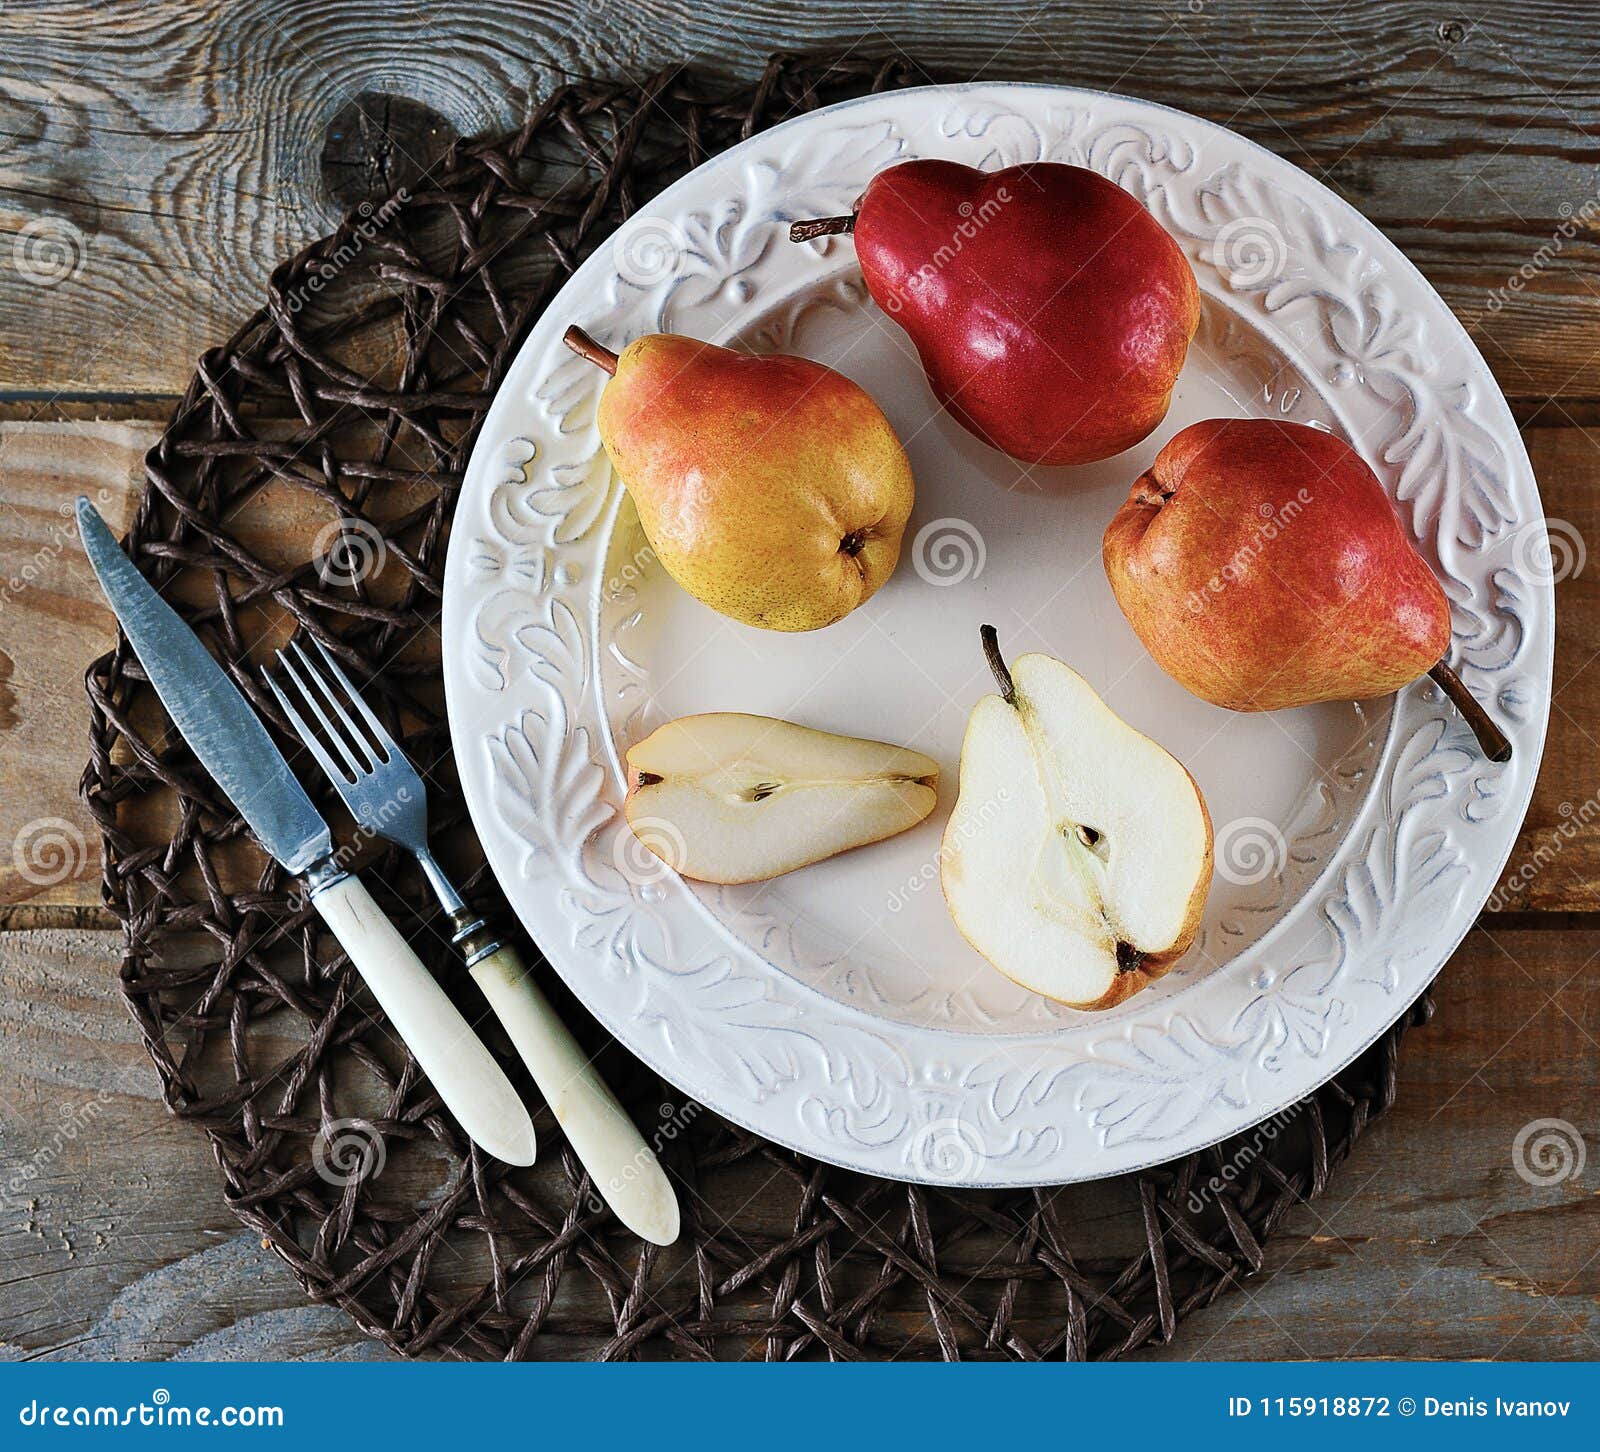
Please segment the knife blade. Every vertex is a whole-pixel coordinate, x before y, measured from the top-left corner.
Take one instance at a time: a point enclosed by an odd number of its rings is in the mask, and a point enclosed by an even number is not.
[[[509,1164],[533,1164],[536,1143],[531,1118],[504,1072],[402,936],[355,877],[345,871],[335,856],[332,833],[248,702],[196,636],[124,553],[91,503],[81,496],[76,503],[80,538],[100,585],[172,722],[265,849],[291,873],[305,879],[309,895],[440,1096],[473,1141]]]
[[[150,681],[178,729],[213,779],[243,816],[261,845],[290,872],[298,876],[333,851],[331,831],[271,740],[257,715],[186,623],[163,600],[118,545],[91,502],[78,499],[79,533],[92,567]]]

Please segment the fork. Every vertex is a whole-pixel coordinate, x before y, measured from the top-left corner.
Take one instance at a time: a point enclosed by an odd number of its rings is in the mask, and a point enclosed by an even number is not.
[[[405,849],[416,858],[454,928],[452,940],[530,1072],[574,1150],[621,1223],[646,1240],[665,1246],[677,1238],[681,1219],[676,1195],[654,1154],[528,972],[519,954],[468,907],[429,849],[425,789],[416,770],[327,650],[313,639],[322,669],[295,640],[276,655],[301,704],[323,729],[321,739],[271,671],[261,672],[297,734],[331,781],[360,827]]]

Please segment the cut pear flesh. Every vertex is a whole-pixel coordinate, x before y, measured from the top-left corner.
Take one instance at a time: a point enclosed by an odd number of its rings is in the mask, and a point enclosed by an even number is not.
[[[942,885],[955,925],[985,958],[1020,985],[1077,1008],[1109,1008],[1166,971],[1195,937],[1212,874],[1212,830],[1203,799],[1190,774],[1163,748],[1122,721],[1075,671],[1047,655],[1020,656],[1006,677],[995,647],[990,657],[1009,694],[984,696],[969,719],[961,756],[959,796],[940,851]]]
[[[938,764],[924,754],[880,742],[836,735],[768,717],[736,713],[712,713],[681,718],[665,724],[625,753],[629,780],[624,814],[641,843],[684,877],[726,885],[763,880],[907,830],[927,817],[935,804]]]

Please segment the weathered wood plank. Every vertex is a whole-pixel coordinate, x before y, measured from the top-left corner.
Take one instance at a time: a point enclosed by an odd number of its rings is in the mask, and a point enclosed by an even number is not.
[[[77,781],[89,753],[82,672],[112,639],[114,623],[78,543],[73,503],[79,493],[90,496],[116,530],[126,529],[143,475],[141,458],[153,435],[149,425],[110,423],[0,425],[0,675],[0,904],[91,906],[98,904],[99,836],[77,793]]]
[[[1587,363],[1600,319],[1600,295],[1588,283],[1600,258],[1595,168],[1600,159],[1600,69],[1585,7],[1495,0],[1470,20],[1451,20],[1418,0],[1345,4],[1332,24],[1314,6],[1277,8],[1266,25],[1252,6],[1130,6],[1111,0],[1030,8],[915,0],[878,19],[846,0],[818,0],[803,9],[768,0],[719,11],[675,0],[597,6],[586,0],[518,0],[492,5],[267,0],[78,4],[11,4],[0,15],[0,235],[18,264],[0,271],[0,393],[46,406],[57,395],[178,393],[194,359],[253,309],[277,260],[328,229],[353,198],[416,174],[456,135],[508,127],[565,76],[645,72],[685,57],[720,75],[753,76],[771,50],[853,46],[868,54],[911,53],[934,70],[963,77],[1057,81],[1151,97],[1234,127],[1317,175],[1384,227],[1469,321],[1508,393],[1532,406],[1551,396],[1570,408],[1600,399],[1600,375]],[[1492,302],[1525,263],[1536,270],[1519,291]]]
[[[1524,433],[1549,523],[1552,571],[1556,575],[1557,631],[1550,728],[1533,801],[1490,907],[1491,911],[1600,911],[1600,782],[1595,769],[1600,756],[1600,488],[1600,430],[1570,428],[1534,428]]]
[[[1535,1186],[1518,1174],[1514,1140],[1532,1119],[1562,1119],[1593,1139],[1600,1129],[1600,1068],[1591,1047],[1600,1030],[1600,932],[1480,931],[1472,933],[1439,980],[1440,1016],[1408,1041],[1397,1110],[1364,1141],[1323,1200],[1294,1212],[1261,1273],[1236,1294],[1190,1320],[1163,1357],[1233,1359],[1363,1356],[1592,1358],[1600,1331],[1600,1270],[1589,1260],[1600,1223],[1591,1175]],[[220,1179],[201,1136],[167,1118],[132,1025],[114,995],[114,934],[45,932],[0,934],[0,1324],[0,1357],[100,1358],[369,1356],[377,1353],[339,1313],[308,1306],[290,1274],[223,1209]],[[785,1225],[788,1187],[759,1190],[742,1223]],[[550,1346],[554,1355],[585,1355],[576,1338]],[[906,1312],[903,1333],[926,1335],[920,1313]],[[567,1314],[606,1313],[579,1297]]]

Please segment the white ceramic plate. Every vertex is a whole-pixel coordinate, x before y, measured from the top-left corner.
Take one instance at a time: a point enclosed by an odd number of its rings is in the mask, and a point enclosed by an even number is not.
[[[475,826],[510,901],[559,972],[612,1033],[665,1077],[727,1118],[818,1158],[887,1177],[979,1185],[1030,1185],[1108,1176],[1191,1151],[1291,1106],[1373,1042],[1438,972],[1492,889],[1529,801],[1545,733],[1554,635],[1548,548],[1536,486],[1509,411],[1478,351],[1436,293],[1370,223],[1290,164],[1216,125],[1138,100],[1054,87],[975,86],[902,91],[832,107],[759,135],[707,164],[653,201],[575,275],[524,345],[478,439],[456,516],[444,591],[444,662],[453,740]],[[846,212],[874,174],[895,161],[936,155],[987,168],[1046,158],[1094,167],[1143,200],[1192,258],[1205,300],[1204,320],[1163,427],[1132,452],[1081,470],[1027,470],[974,440],[935,407],[907,339],[867,298],[849,239],[796,247],[784,235],[791,219]],[[1151,663],[1114,604],[1099,561],[1104,523],[1171,434],[1203,416],[1281,414],[1347,435],[1382,477],[1452,596],[1457,668],[1514,740],[1510,765],[1488,765],[1442,695],[1424,681],[1389,701],[1234,715],[1195,700]],[[989,685],[977,638],[980,622],[995,622],[1008,655],[1044,649],[1079,669],[1121,715],[1167,744],[1200,781],[1217,828],[1218,871],[1200,939],[1175,972],[1109,1013],[1068,1011],[1010,985],[959,938],[944,909],[935,860],[969,709]],[[676,588],[653,561],[593,426],[604,376],[560,344],[573,321],[613,347],[656,329],[814,357],[843,370],[875,395],[909,446],[918,496],[898,572],[869,604],[830,629],[796,637],[722,620]],[[943,764],[940,806],[918,830],[763,885],[724,889],[683,883],[637,847],[622,821],[621,753],[664,720],[709,709],[756,712],[915,746]]]

